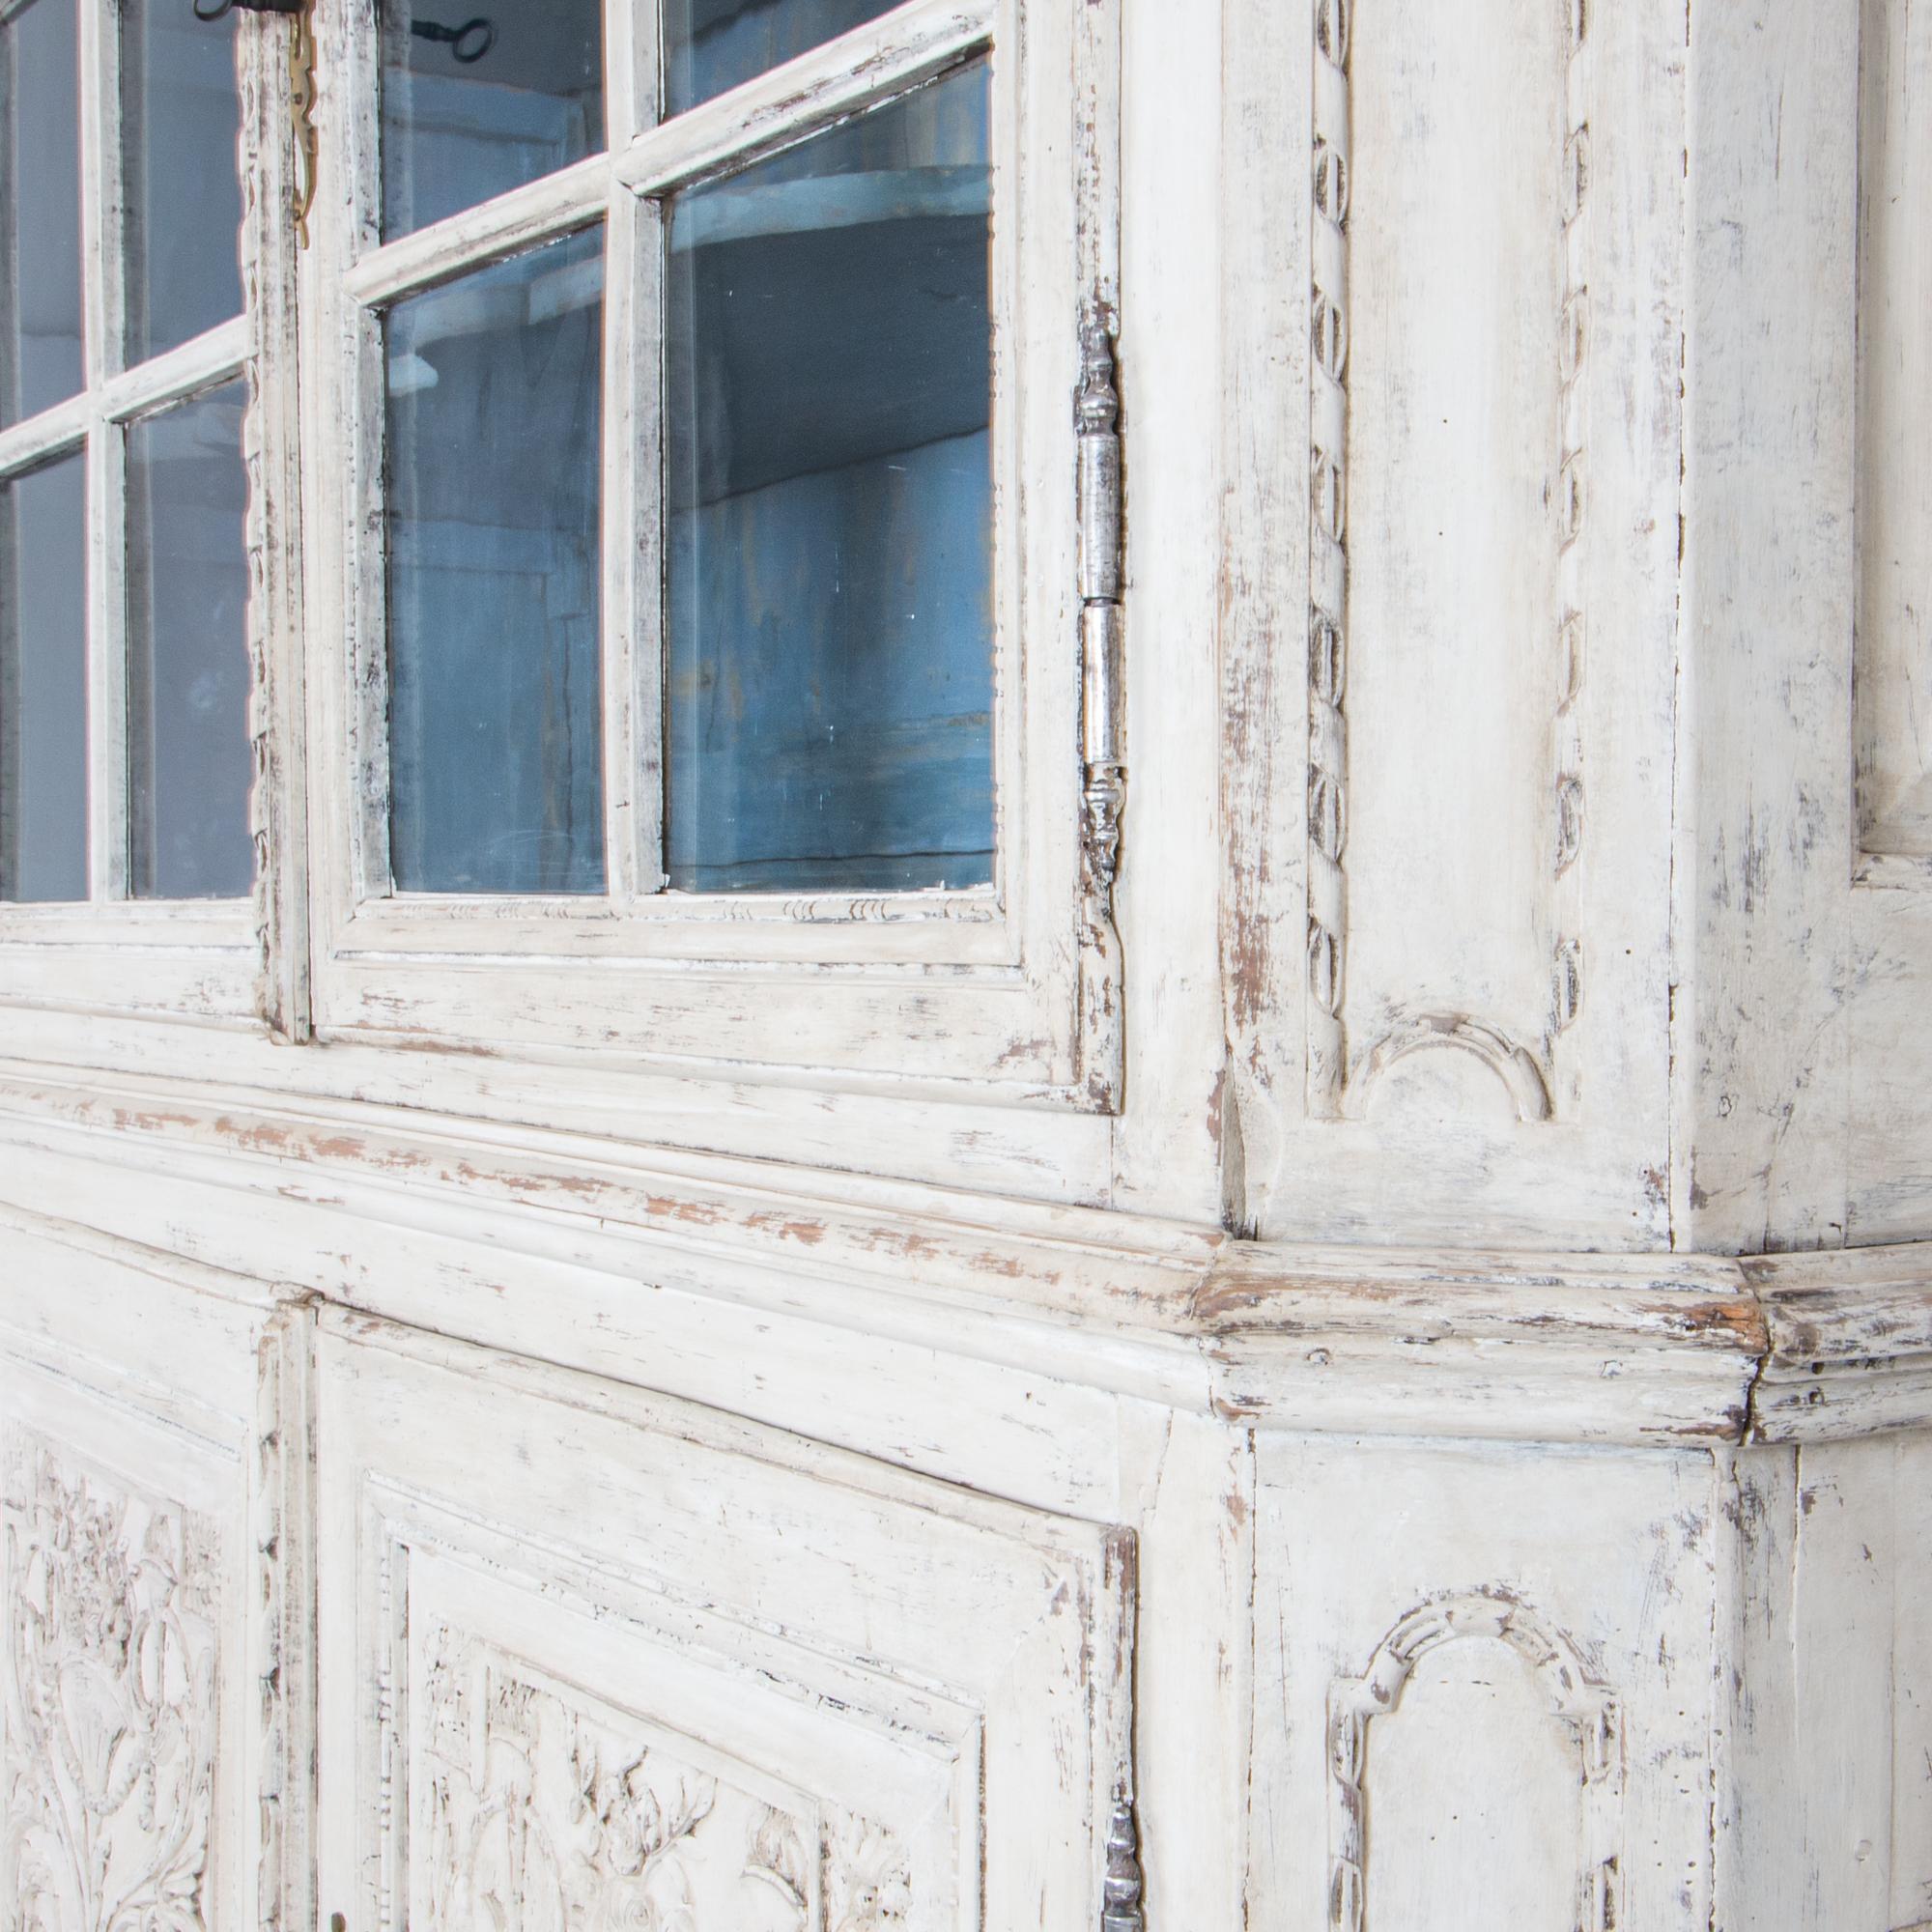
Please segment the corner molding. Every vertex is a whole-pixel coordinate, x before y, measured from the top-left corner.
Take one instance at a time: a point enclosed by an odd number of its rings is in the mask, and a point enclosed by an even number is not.
[[[1891,1430],[1932,1426],[1932,1241],[1896,1246],[1745,1260],[1738,1265],[1764,1309],[1769,1342],[1751,1391],[1749,1440],[1772,1443],[1848,1439]]]
[[[256,1878],[256,1925],[264,1932],[313,1932],[316,1920],[313,1845],[314,1583],[306,1526],[313,1520],[314,1494],[309,1372],[313,1348],[314,1297],[298,1296],[280,1302],[258,1341],[255,1439],[248,1480],[250,1591],[249,1670],[256,1687],[257,1798],[251,1862]]]

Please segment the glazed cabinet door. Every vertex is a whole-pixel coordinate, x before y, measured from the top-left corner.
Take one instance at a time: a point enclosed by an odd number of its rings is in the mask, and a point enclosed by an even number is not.
[[[722,1932],[940,1932],[1099,1923],[1109,1813],[1125,1774],[1130,1543],[1120,1533],[998,1504],[677,1404],[355,1317],[326,1317],[318,1353],[322,1915],[353,1932],[633,1924]]]

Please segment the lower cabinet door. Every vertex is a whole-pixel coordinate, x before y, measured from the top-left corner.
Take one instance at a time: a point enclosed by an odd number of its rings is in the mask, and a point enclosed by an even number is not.
[[[321,1916],[350,1932],[633,1927],[670,1932],[847,1932],[1097,1927],[1109,1816],[1127,1774],[1132,1565],[1127,1533],[1040,1515],[673,1402],[355,1317],[325,1316],[317,1355]]]
[[[280,1416],[298,1406],[308,1345],[305,1312],[274,1306],[271,1291],[27,1216],[0,1210],[0,1927],[6,1932],[287,1932],[301,1921],[309,1859],[298,1797],[289,1817],[290,1736],[307,1732],[304,1661],[281,1642],[288,1551],[306,1531],[289,1511]]]

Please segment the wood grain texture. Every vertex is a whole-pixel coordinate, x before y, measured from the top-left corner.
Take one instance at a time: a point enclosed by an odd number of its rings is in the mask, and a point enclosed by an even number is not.
[[[1924,311],[1932,264],[1912,215],[1932,184],[1932,31],[1923,13],[1896,0],[1867,0],[1861,10],[1859,271],[1858,628],[1855,669],[1859,838],[1861,855],[1932,856],[1932,635],[1926,632],[1919,539],[1932,500],[1911,448],[1932,407],[1932,368],[1917,320]]]
[[[1894,1435],[1745,1452],[1726,1472],[1727,1510],[1740,1530],[1733,1583],[1719,1604],[1719,1637],[1735,1658],[1718,1737],[1719,1903],[1712,1923],[1725,1932],[1773,1921],[1807,1932],[1891,1932],[1919,1923],[1927,1905],[1924,1659],[1917,1594],[1925,1569],[1924,1435]]]

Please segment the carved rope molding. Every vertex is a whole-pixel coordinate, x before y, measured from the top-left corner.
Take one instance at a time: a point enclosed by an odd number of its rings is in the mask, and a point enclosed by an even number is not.
[[[21,1436],[8,1466],[5,1505],[7,1758],[4,1769],[7,1895],[0,1903],[6,1924],[76,1932],[139,1925],[162,1932],[197,1932],[209,1922],[208,1879],[217,1707],[220,1540],[211,1519],[71,1468],[51,1446]]]
[[[1311,539],[1307,818],[1308,963],[1308,1041],[1305,1088],[1308,1112],[1319,1118],[1339,1118],[1347,1073],[1347,1044],[1343,1017],[1346,959],[1347,750],[1345,701],[1347,663],[1347,447],[1349,312],[1348,264],[1350,0],[1316,0],[1313,106],[1310,473]]]
[[[1419,1050],[1446,1047],[1472,1054],[1497,1075],[1521,1122],[1542,1122],[1552,1116],[1558,1041],[1577,1018],[1583,988],[1579,860],[1585,820],[1579,707],[1585,657],[1582,547],[1587,502],[1585,458],[1589,148],[1585,65],[1589,0],[1566,0],[1565,129],[1560,198],[1564,265],[1558,333],[1559,419],[1557,530],[1550,1009],[1540,1056],[1499,1025],[1463,1012],[1411,1012],[1351,1062],[1345,1015],[1348,941],[1348,611],[1349,220],[1350,186],[1350,71],[1352,0],[1317,0],[1314,6],[1310,466],[1311,575],[1307,663],[1309,698],[1307,804],[1308,985],[1306,1096],[1310,1117],[1331,1120],[1361,1111],[1387,1068]]]
[[[1337,1681],[1329,1696],[1328,1740],[1331,1801],[1329,1921],[1332,1932],[1363,1932],[1372,1922],[1365,1888],[1371,1821],[1364,1793],[1371,1723],[1397,1712],[1414,1668],[1429,1653],[1451,1642],[1475,1640],[1505,1644],[1529,1665],[1556,1716],[1570,1733],[1577,1752],[1584,1809],[1577,1888],[1579,1932],[1613,1932],[1621,1922],[1621,1844],[1624,1768],[1621,1715],[1615,1696],[1594,1681],[1570,1641],[1544,1624],[1527,1606],[1502,1591],[1484,1591],[1435,1598],[1406,1615],[1381,1641],[1362,1677]]]

